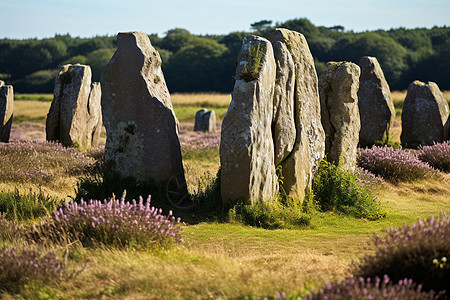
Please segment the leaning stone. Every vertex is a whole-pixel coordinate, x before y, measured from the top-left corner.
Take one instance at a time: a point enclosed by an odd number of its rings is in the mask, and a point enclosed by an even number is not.
[[[273,200],[278,191],[278,182],[275,169],[274,158],[274,148],[271,127],[273,116],[273,102],[276,67],[272,47],[269,41],[263,38],[255,36],[247,36],[244,40],[238,59],[238,65],[236,71],[236,80],[232,94],[232,100],[223,121],[222,127],[220,147],[221,175],[221,195],[225,204],[240,199],[249,204],[254,204]]]
[[[360,81],[358,95],[360,119],[361,119],[361,128],[359,138],[359,142],[361,146],[368,146],[372,145],[377,141],[387,141],[389,138],[389,131],[393,126],[395,115],[395,109],[391,98],[390,89],[380,65],[375,57],[363,56],[360,61],[359,65],[361,69]]]
[[[46,121],[46,139],[50,141],[58,141],[65,146],[75,146],[83,150],[87,150],[94,146],[98,145],[99,136],[101,127],[101,109],[100,105],[101,91],[100,86],[97,82],[91,85],[92,72],[90,66],[76,64],[76,65],[67,64],[62,67],[57,75],[55,82],[54,96]]]
[[[325,133],[325,152],[329,161],[345,169],[354,170],[356,166],[357,147],[359,139],[360,123],[357,94],[359,86],[360,67],[355,64],[350,62],[328,62],[322,74],[319,79],[319,92],[321,104],[321,115],[322,123]]]
[[[325,140],[325,136],[321,122],[320,111],[320,103],[318,91],[318,81],[314,61],[305,38],[301,33],[284,29],[273,29],[268,34],[268,38],[274,45],[278,41],[286,45],[293,59],[295,66],[294,111],[294,117],[296,132],[295,142],[292,151],[284,160],[281,164],[284,178],[283,187],[287,194],[295,199],[301,201],[310,194],[313,174],[324,156]]]
[[[208,111],[207,109],[202,109],[196,112],[195,118],[194,131],[215,132],[216,132],[216,118],[215,113],[212,109],[212,111]]]
[[[13,104],[14,100],[13,87],[14,86],[8,85],[0,87],[0,119],[2,123],[0,125],[0,142],[5,142],[5,143],[9,142],[11,128],[13,117]]]
[[[402,119],[402,125],[401,142],[403,147],[408,148],[416,148],[420,146],[432,145],[434,142],[439,143],[446,141],[449,137],[449,106],[447,102],[436,83],[432,82],[424,83],[419,81],[415,81],[409,85],[403,107],[401,119]]]
[[[274,98],[274,107],[273,122],[272,126],[275,151],[275,165],[278,165],[283,162],[293,149],[296,136],[296,129],[294,115],[295,74],[295,65],[292,56],[284,43],[277,41],[272,44],[273,48],[277,70],[276,74]]]
[[[105,161],[112,171],[116,172],[123,177],[132,177],[140,181],[146,181],[150,179],[157,182],[164,182],[168,181],[176,184],[180,187],[180,191],[187,194],[187,189],[181,157],[180,143],[178,137],[177,120],[174,113],[169,93],[161,67],[161,59],[159,54],[152,45],[148,37],[144,32],[120,32],[117,37],[117,50],[104,70],[101,78],[102,94],[102,111],[107,134],[105,149]]]

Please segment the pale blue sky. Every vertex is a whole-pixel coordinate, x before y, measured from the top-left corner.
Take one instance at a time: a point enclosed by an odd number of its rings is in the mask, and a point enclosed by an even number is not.
[[[158,0],[124,0],[120,1],[112,0],[0,0],[0,38],[33,38],[52,37],[56,34],[64,34],[68,33],[72,36],[89,37],[97,35],[115,35],[120,31],[139,30],[149,34],[156,33],[162,38],[167,30],[175,28],[184,28],[195,34],[224,34],[236,31],[248,31],[251,23],[265,19],[280,22],[295,18],[307,17],[313,24],[326,26],[343,25],[347,30],[361,31],[379,29],[428,27],[450,25],[450,0],[291,0]]]

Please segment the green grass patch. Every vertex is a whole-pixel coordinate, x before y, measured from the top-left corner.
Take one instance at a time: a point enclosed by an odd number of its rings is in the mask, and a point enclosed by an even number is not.
[[[221,123],[229,106],[221,106],[213,107],[210,105],[206,106],[196,105],[174,104],[174,108],[175,114],[178,119],[180,123],[195,123],[195,116],[196,112],[203,108],[207,108],[209,110],[214,110],[216,115],[216,121]]]
[[[53,99],[53,94],[15,94],[14,96],[14,100],[31,101],[36,101],[51,102]]]

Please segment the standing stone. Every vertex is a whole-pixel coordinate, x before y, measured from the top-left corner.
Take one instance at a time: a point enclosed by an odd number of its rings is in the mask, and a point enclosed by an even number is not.
[[[82,150],[86,150],[98,145],[102,123],[100,103],[101,95],[101,91],[99,83],[91,83],[92,72],[90,66],[76,64],[76,65],[67,64],[62,67],[56,77],[54,91],[54,97],[46,121],[46,139],[50,141],[58,141],[65,146],[75,146]]]
[[[393,125],[395,117],[395,109],[391,98],[390,89],[380,65],[375,57],[363,56],[359,64],[361,71],[358,96],[361,125],[359,140],[361,146],[368,146],[372,145],[377,141],[387,141],[389,138],[389,130]]]
[[[295,65],[292,56],[284,43],[277,41],[273,43],[274,56],[277,70],[275,83],[274,102],[273,125],[272,124],[275,153],[275,165],[277,166],[284,161],[293,149],[296,137],[296,130],[294,114],[295,77]]]
[[[173,110],[169,92],[167,88],[161,67],[161,59],[159,54],[152,45],[146,33],[134,31],[135,32],[120,32],[117,37],[117,50],[104,70],[101,78],[102,92],[102,111],[107,134],[105,149],[105,161],[110,168],[124,177],[133,177],[140,181],[146,181],[150,179],[158,182],[171,181],[176,182],[180,186],[184,186],[183,192],[187,193],[187,189],[181,157],[181,153],[177,127],[178,123]]]
[[[360,121],[357,96],[359,85],[360,68],[356,64],[349,62],[328,62],[319,80],[319,91],[321,106],[321,117],[322,123],[325,133],[325,152],[329,161],[345,169],[354,170],[356,166],[357,147],[359,139]]]
[[[5,143],[9,142],[11,128],[13,116],[13,105],[14,99],[13,90],[13,86],[9,85],[0,87],[0,119],[2,123],[0,125],[0,142],[5,142]]]
[[[420,145],[431,145],[435,142],[438,143],[446,141],[449,137],[449,106],[447,102],[436,83],[432,82],[424,83],[419,81],[415,81],[409,85],[403,107],[401,119],[402,119],[402,125],[401,142],[404,148],[416,148]]]
[[[296,132],[295,142],[292,151],[284,160],[281,164],[284,178],[283,187],[287,194],[295,199],[302,201],[310,192],[313,174],[324,156],[325,140],[325,134],[321,123],[320,110],[320,103],[318,91],[318,81],[313,59],[306,40],[304,36],[298,32],[282,29],[272,29],[268,34],[268,38],[274,45],[278,41],[286,45],[293,59],[295,67],[294,110],[294,117]]]
[[[274,158],[274,148],[271,127],[273,116],[273,103],[276,68],[272,46],[268,40],[255,36],[247,36],[244,40],[238,59],[238,65],[236,71],[236,80],[232,94],[232,99],[226,115],[223,121],[220,148],[221,174],[221,193],[224,203],[240,199],[249,205],[273,200],[278,191],[278,182],[275,169]]]
[[[216,119],[215,112],[213,111],[209,111],[206,109],[202,109],[196,112],[195,119],[194,131],[216,132]]]

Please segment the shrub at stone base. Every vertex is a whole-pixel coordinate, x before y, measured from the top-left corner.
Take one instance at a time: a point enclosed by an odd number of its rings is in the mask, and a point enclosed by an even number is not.
[[[424,146],[420,148],[417,155],[420,160],[427,163],[431,166],[444,172],[450,173],[450,140],[442,143],[436,143],[430,146]]]
[[[335,211],[358,218],[365,218],[371,220],[381,219],[387,215],[380,206],[373,195],[359,183],[358,175],[347,170],[344,170],[330,163],[324,159],[320,163],[319,168],[314,177],[312,187],[314,195],[314,201],[320,211]]]
[[[418,159],[412,152],[398,149],[397,150],[390,147],[380,147],[374,146],[373,148],[360,150],[357,161],[357,165],[377,175],[381,176],[385,179],[393,182],[404,181],[411,181],[417,179],[431,177],[436,174],[436,170],[434,169],[428,164]]]
[[[432,217],[425,221],[419,219],[417,223],[410,226],[406,225],[398,229],[392,229],[384,230],[388,233],[383,237],[376,235],[375,240],[376,251],[374,255],[366,256],[355,269],[354,275],[358,276],[375,278],[387,274],[394,282],[405,278],[410,278],[415,282],[422,285],[424,290],[428,290],[441,291],[449,288],[450,278],[450,264],[447,260],[450,253],[450,217],[442,212],[439,220]]]
[[[150,196],[145,203],[141,196],[139,201],[126,202],[123,198],[119,200],[90,200],[88,204],[82,200],[80,204],[72,202],[53,212],[50,221],[44,222],[34,228],[30,234],[32,240],[43,241],[60,242],[64,243],[79,240],[83,245],[88,246],[99,244],[121,247],[156,247],[165,245],[172,242],[182,242],[180,234],[180,218],[176,219],[171,212],[166,216],[161,214],[163,210],[150,206]]]

